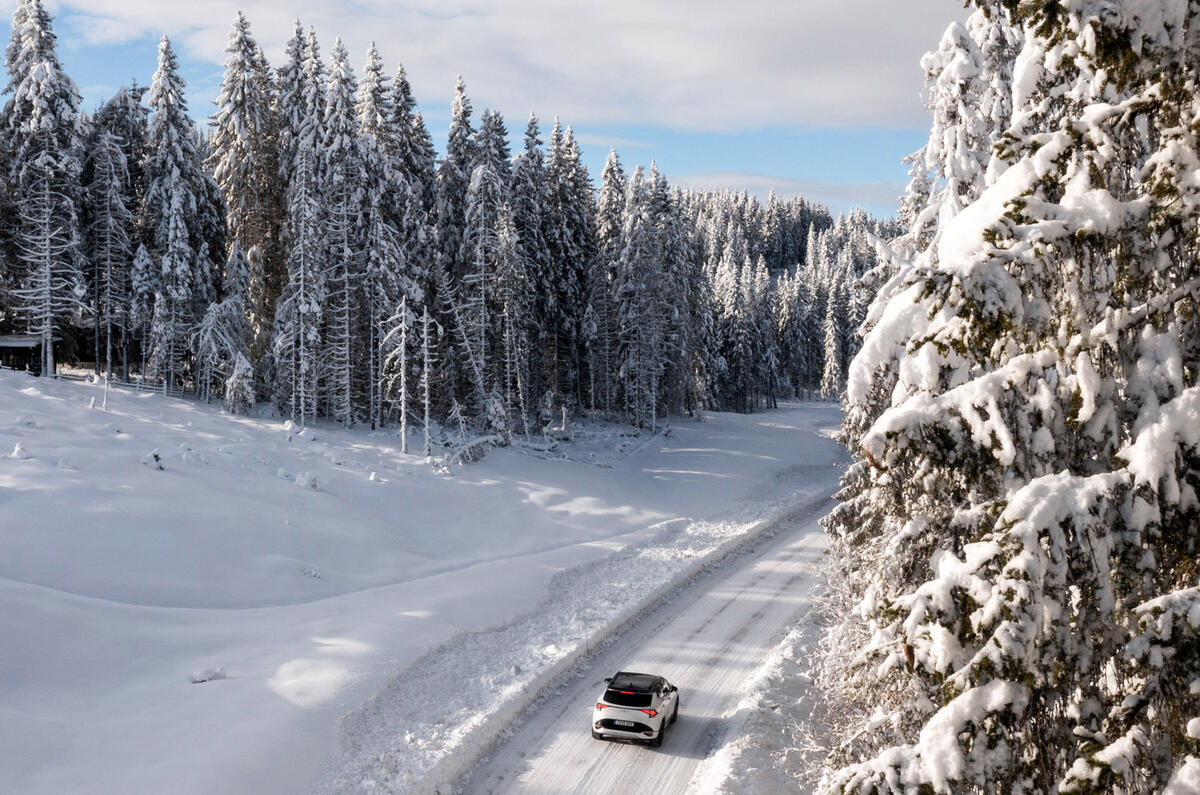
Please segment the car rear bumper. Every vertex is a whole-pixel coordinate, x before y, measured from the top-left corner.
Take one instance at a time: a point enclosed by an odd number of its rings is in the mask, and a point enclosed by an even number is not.
[[[634,721],[634,726],[624,726],[616,725],[616,719],[606,718],[593,720],[593,731],[608,738],[644,741],[654,739],[661,730],[661,725],[657,727],[646,723]]]

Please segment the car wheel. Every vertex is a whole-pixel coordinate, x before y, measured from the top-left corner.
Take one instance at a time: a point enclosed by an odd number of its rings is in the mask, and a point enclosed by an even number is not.
[[[677,699],[672,716],[670,720],[670,724],[674,725],[677,721],[679,708],[678,699]]]
[[[668,723],[664,720],[657,735],[657,736],[650,740],[649,745],[655,748],[661,747]]]
[[[593,728],[591,731],[591,736],[595,739],[601,740],[605,739],[604,736]]]

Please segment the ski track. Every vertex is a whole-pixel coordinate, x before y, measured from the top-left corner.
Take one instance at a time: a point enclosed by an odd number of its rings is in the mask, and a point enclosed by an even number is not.
[[[741,704],[747,682],[753,678],[766,657],[801,614],[808,611],[825,539],[816,524],[814,507],[784,521],[775,532],[728,564],[697,578],[589,658],[582,661],[553,694],[540,699],[519,716],[505,736],[453,790],[459,793],[618,793],[635,792],[680,793],[716,783],[692,780],[704,772],[702,763],[723,746],[744,722],[746,707]],[[593,739],[590,734],[590,714],[605,677],[620,669],[663,674],[681,689],[679,721],[668,730],[661,749]]]

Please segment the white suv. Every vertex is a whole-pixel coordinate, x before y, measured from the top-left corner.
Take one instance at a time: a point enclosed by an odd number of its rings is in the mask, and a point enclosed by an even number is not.
[[[667,726],[674,723],[678,717],[679,700],[678,689],[661,676],[639,673],[619,672],[606,680],[606,687],[593,711],[592,736],[598,739],[618,739],[646,741],[653,747],[661,746]]]

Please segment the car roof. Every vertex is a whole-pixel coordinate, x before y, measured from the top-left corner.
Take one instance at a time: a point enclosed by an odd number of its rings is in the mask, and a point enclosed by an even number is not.
[[[609,683],[608,688],[629,690],[636,692],[652,692],[656,690],[661,677],[649,674],[626,672],[621,671],[615,674]]]

